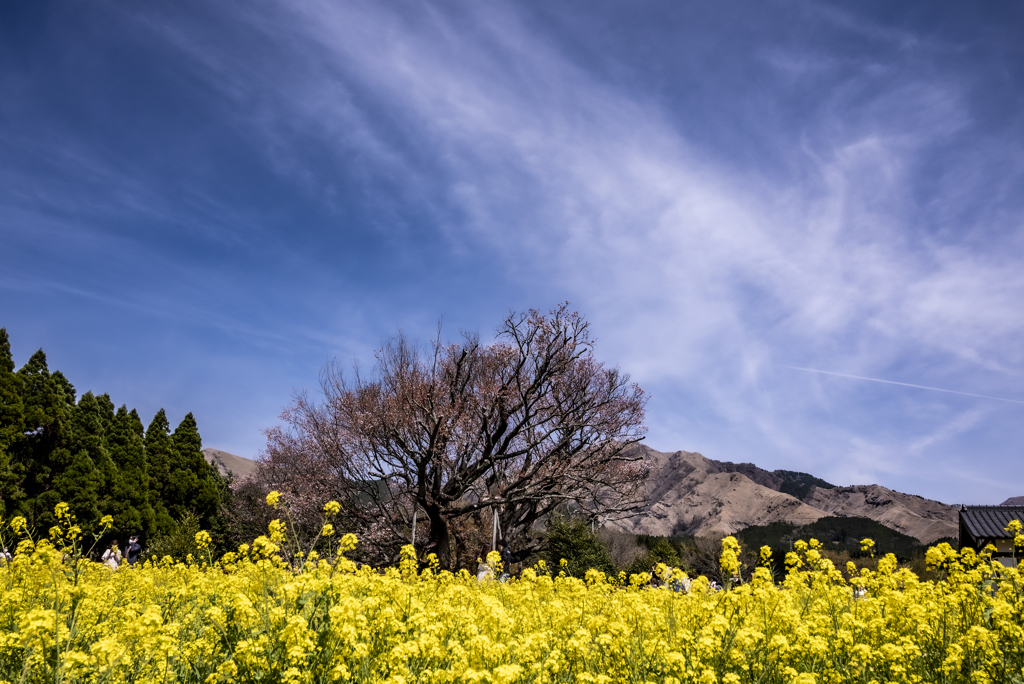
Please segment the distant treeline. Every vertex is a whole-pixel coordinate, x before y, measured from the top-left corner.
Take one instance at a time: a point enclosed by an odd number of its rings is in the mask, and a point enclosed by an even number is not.
[[[20,370],[16,370],[6,329],[0,328],[0,514],[5,518],[22,514],[36,531],[44,533],[54,524],[54,505],[67,501],[86,534],[97,529],[102,515],[113,515],[114,527],[107,536],[125,539],[129,534],[140,533],[144,540],[154,536],[174,534],[185,515],[194,512],[205,529],[219,527],[218,510],[228,492],[225,479],[203,458],[201,440],[194,417],[189,412],[173,432],[162,408],[145,428],[137,412],[123,405],[117,409],[107,394],[86,393],[76,399],[76,389],[61,372],[48,370],[45,352],[38,350]]]
[[[721,535],[705,537],[682,536],[668,537],[634,534],[606,528],[595,532],[585,522],[554,518],[546,529],[549,545],[545,560],[556,567],[565,558],[565,571],[581,578],[591,566],[608,573],[623,572],[630,574],[650,571],[659,563],[681,568],[690,574],[704,575],[723,583],[727,579],[720,572]],[[926,572],[924,557],[927,546],[915,538],[902,534],[868,518],[829,516],[802,527],[784,522],[749,527],[733,534],[741,544],[742,575],[746,580],[760,562],[759,551],[764,546],[771,548],[776,579],[781,580],[786,570],[784,562],[795,541],[815,539],[822,543],[822,554],[842,570],[851,559],[859,567],[873,567],[878,558],[890,553],[902,564],[906,564],[923,577]],[[861,548],[860,541],[866,538],[874,540],[873,557]],[[957,549],[958,539],[938,539],[934,544],[947,542]]]
[[[791,543],[798,539],[807,540],[813,538],[822,542],[824,550],[845,551],[855,558],[865,553],[860,550],[860,540],[870,537],[875,543],[874,552],[877,556],[892,553],[902,562],[920,555],[926,550],[926,546],[916,538],[901,533],[868,518],[827,516],[807,525],[799,526],[782,522],[746,528],[734,535],[744,544],[754,549],[769,545],[776,554],[791,550]],[[959,542],[954,539],[943,539],[937,541],[946,541],[957,547]]]

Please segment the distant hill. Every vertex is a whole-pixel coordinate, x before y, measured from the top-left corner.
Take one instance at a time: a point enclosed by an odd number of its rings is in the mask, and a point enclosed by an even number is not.
[[[225,477],[229,475],[233,475],[236,481],[248,476],[254,473],[256,468],[256,461],[232,454],[221,450],[210,448],[204,448],[202,451],[207,461],[217,467],[221,475]]]
[[[999,505],[1013,505],[1015,506],[1020,505],[1024,505],[1024,496],[1010,497]]]
[[[892,529],[929,543],[941,538],[954,537],[959,534],[957,507],[926,499],[920,496],[900,493],[878,485],[856,485],[849,487],[838,487],[830,490],[814,489],[804,498],[805,502],[831,515],[867,517]]]
[[[785,470],[766,471],[751,463],[737,463],[716,461],[723,472],[737,472],[743,474],[756,483],[802,500],[814,486],[826,489],[834,488],[836,486],[807,473]]]
[[[893,552],[899,559],[907,559],[921,552],[924,548],[918,539],[905,535],[869,518],[825,516],[808,525],[798,526],[785,523],[774,523],[764,526],[754,526],[737,532],[736,536],[747,548],[756,550],[763,546],[772,547],[774,556],[778,559],[783,558],[786,551],[790,550],[790,543],[798,539],[808,540],[817,539],[825,549],[838,551],[845,550],[854,555],[860,554],[860,540],[870,537],[875,543],[874,552],[878,556]]]
[[[927,543],[958,534],[957,507],[872,485],[837,487],[810,474],[787,470],[767,471],[749,463],[720,462],[692,452],[662,453],[644,446],[638,446],[651,470],[647,485],[649,502],[637,517],[616,524],[625,531],[656,536],[677,536],[731,534],[749,527],[781,523],[802,527],[828,516],[869,518],[897,532]]]

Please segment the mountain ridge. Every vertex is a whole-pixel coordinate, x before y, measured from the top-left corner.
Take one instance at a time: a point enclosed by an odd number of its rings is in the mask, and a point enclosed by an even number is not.
[[[637,445],[651,471],[647,483],[648,503],[636,517],[609,524],[627,532],[657,536],[705,536],[734,534],[746,528],[780,522],[803,526],[829,516],[869,518],[889,528],[927,543],[959,534],[957,507],[911,494],[900,493],[877,484],[837,486],[808,473],[786,470],[768,471],[753,464],[714,460],[695,452],[659,452],[644,445]],[[204,457],[224,475],[241,479],[255,472],[256,461],[217,449],[203,448]],[[1013,505],[1024,497],[1012,497],[1001,505]]]
[[[658,536],[704,536],[733,534],[747,527],[778,522],[805,525],[827,516],[865,517],[926,543],[958,535],[957,507],[892,490],[876,484],[839,487],[807,473],[785,470],[767,471],[753,464],[716,461],[695,452],[659,452],[643,445],[638,445],[650,470],[647,485],[648,503],[636,517],[618,522],[615,526],[628,532]]]
[[[222,477],[234,476],[237,481],[254,473],[256,468],[256,461],[217,449],[207,447],[202,449],[202,453],[208,462],[217,467]]]

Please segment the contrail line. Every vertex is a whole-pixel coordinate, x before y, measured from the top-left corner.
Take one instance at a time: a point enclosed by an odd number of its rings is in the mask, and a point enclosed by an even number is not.
[[[785,366],[785,368],[802,371],[852,379],[868,381],[934,391],[955,394],[965,396],[1019,404],[1024,404],[1024,401],[978,394],[901,382],[855,375],[803,367],[789,366]]]

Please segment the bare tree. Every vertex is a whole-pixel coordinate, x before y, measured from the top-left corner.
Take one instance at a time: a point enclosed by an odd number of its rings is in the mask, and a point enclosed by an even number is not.
[[[680,551],[681,561],[684,566],[692,570],[698,575],[702,575],[724,584],[729,578],[722,575],[720,564],[723,534],[711,536],[699,536],[686,540],[681,546]]]
[[[628,532],[608,527],[603,527],[597,531],[598,538],[604,545],[617,568],[625,568],[646,552],[646,548],[638,544],[636,535]]]
[[[453,546],[467,546],[466,529],[479,531],[497,515],[501,533],[519,559],[535,551],[539,542],[530,529],[560,506],[579,516],[613,520],[633,513],[642,502],[646,469],[640,457],[628,449],[643,438],[644,393],[627,375],[594,360],[588,322],[564,305],[545,315],[535,311],[510,314],[498,330],[495,343],[483,346],[475,335],[466,335],[460,344],[442,344],[439,337],[424,353],[401,334],[391,339],[377,354],[373,376],[366,380],[356,371],[351,381],[332,363],[322,372],[322,402],[302,392],[282,415],[288,428],[271,429],[263,459],[264,479],[292,486],[296,500],[329,494],[347,503],[347,514],[369,542],[383,546],[408,543],[413,514],[418,516],[419,534],[447,567],[454,566]]]

